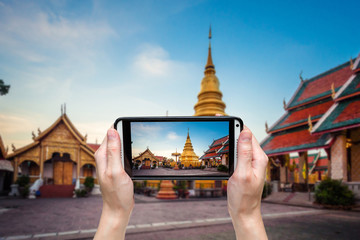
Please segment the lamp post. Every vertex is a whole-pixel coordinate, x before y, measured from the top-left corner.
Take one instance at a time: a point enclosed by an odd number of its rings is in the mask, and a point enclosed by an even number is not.
[[[178,164],[177,157],[181,155],[181,154],[177,152],[177,148],[176,151],[176,152],[171,154],[173,157],[174,155],[176,159],[176,163],[174,169],[175,170],[179,170]]]

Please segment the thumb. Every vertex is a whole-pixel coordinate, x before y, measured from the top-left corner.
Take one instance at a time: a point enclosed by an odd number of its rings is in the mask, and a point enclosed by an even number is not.
[[[114,170],[118,171],[122,169],[120,153],[121,149],[120,144],[120,138],[118,133],[114,128],[110,128],[107,133],[107,152],[108,170],[110,170],[114,171]]]
[[[238,150],[237,149],[238,157],[238,163],[236,168],[236,172],[242,176],[246,176],[247,173],[251,167],[253,155],[252,142],[252,135],[251,131],[247,128],[245,127],[243,131],[240,134],[237,146]]]

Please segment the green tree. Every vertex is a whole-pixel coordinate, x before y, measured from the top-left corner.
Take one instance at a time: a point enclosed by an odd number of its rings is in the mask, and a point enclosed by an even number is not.
[[[10,88],[10,85],[5,85],[4,81],[0,79],[0,94],[1,96],[7,94]]]

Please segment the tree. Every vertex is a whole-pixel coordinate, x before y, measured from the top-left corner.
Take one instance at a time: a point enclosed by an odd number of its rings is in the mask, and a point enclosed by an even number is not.
[[[7,94],[9,90],[10,86],[11,85],[5,85],[4,81],[0,79],[0,94],[1,96]]]

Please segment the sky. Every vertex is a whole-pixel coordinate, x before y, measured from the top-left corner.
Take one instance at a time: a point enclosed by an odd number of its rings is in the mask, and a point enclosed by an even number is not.
[[[132,152],[133,157],[135,157],[149,148],[152,153],[157,156],[162,156],[175,159],[171,154],[177,152],[182,154],[187,137],[188,132],[189,130],[189,135],[195,154],[199,157],[201,157],[211,144],[215,140],[225,136],[229,135],[229,122],[218,122],[135,122],[131,123],[131,130]]]
[[[0,97],[0,134],[5,144],[9,146],[13,143],[18,148],[32,142],[31,132],[48,128],[60,115],[60,105],[66,103],[67,115],[82,134],[88,134],[88,142],[101,141],[110,125],[116,118],[126,116],[165,116],[167,111],[170,116],[188,116],[193,114],[207,57],[209,24],[212,26],[212,56],[226,108],[226,114],[240,117],[260,141],[266,137],[265,121],[271,126],[284,113],[282,99],[288,101],[300,83],[299,75],[300,71],[305,80],[339,65],[358,55],[360,51],[358,24],[359,1],[211,1],[195,0],[173,1],[97,1],[0,1],[0,79],[11,86],[9,94]]]

